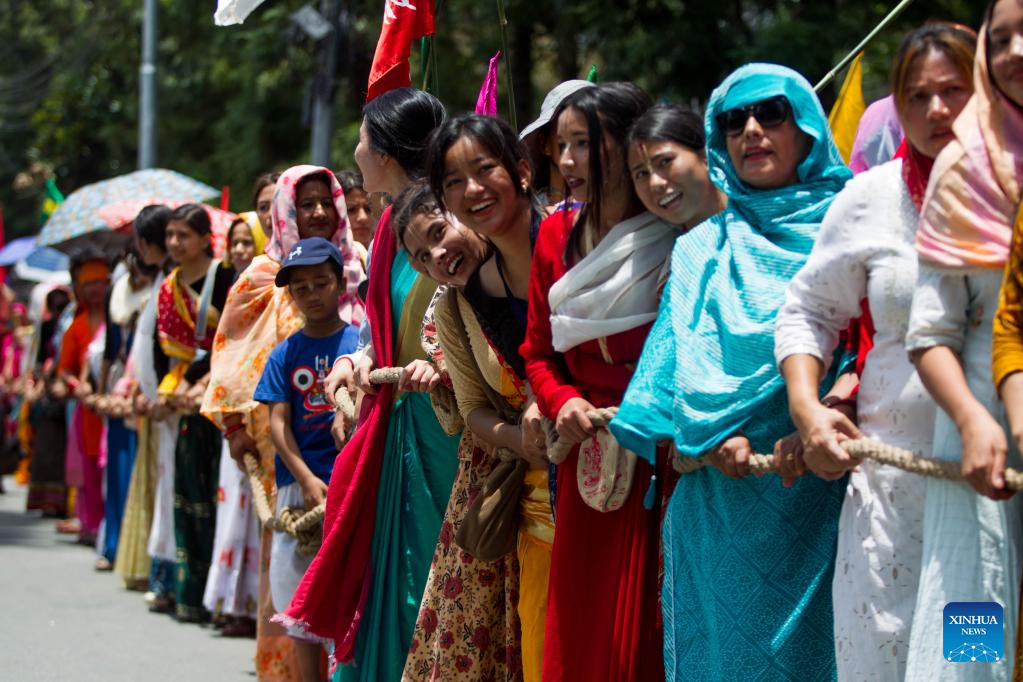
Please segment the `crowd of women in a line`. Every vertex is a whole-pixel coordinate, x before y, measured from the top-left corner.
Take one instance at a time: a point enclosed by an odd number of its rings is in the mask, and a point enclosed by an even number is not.
[[[864,115],[849,169],[832,140],[824,112],[807,80],[784,66],[751,63],[736,70],[711,94],[704,116],[653,99],[632,83],[563,82],[546,97],[539,118],[518,134],[499,118],[448,114],[433,96],[406,87],[367,103],[355,156],[366,191],[394,198],[379,219],[368,254],[356,247],[351,198],[328,169],[301,165],[257,192],[271,241],[237,276],[209,255],[200,208],[148,209],[135,221],[139,262],[159,267],[148,306],[142,304],[127,365],[141,387],[137,453],[114,565],[128,579],[147,579],[157,606],[175,602],[179,619],[202,618],[205,610],[256,618],[258,675],[318,679],[321,673],[295,662],[291,641],[324,642],[341,680],[640,680],[675,679],[1009,680],[1019,648],[1020,510],[1004,478],[1023,446],[1023,222],[1018,220],[1023,164],[1023,1],[994,0],[979,33],[958,24],[931,23],[905,36],[891,66],[891,94]],[[296,242],[312,235],[331,239],[345,258],[348,292],[338,304],[343,319],[360,325],[360,347],[320,374],[328,398],[347,390],[359,403],[353,424],[339,411],[333,430],[344,443],[330,474],[321,546],[283,612],[274,616],[266,581],[269,540],[258,535],[237,461],[253,452],[271,473],[274,453],[266,407],[252,398],[270,352],[304,324],[289,290],[273,284]],[[1003,644],[989,664],[953,664],[942,646],[942,611],[948,602],[995,602],[1002,607]],[[863,436],[960,465],[965,481],[931,479],[849,456],[841,442]],[[76,269],[80,311],[60,346],[60,368],[85,376],[88,354],[89,313],[92,264]],[[751,474],[752,453],[773,453],[776,472]],[[403,367],[398,385],[374,385],[371,370]],[[202,415],[167,416],[202,395]],[[106,420],[107,462],[123,436]],[[78,408],[67,434],[87,433],[87,416]],[[708,465],[680,475],[675,467],[698,456]],[[147,538],[148,552],[120,553],[135,538]],[[88,506],[89,466],[76,504]],[[223,503],[214,511],[218,464]],[[554,458],[554,441],[571,451]]]
[[[274,197],[279,172],[258,178],[253,198],[254,211],[239,215],[222,235],[212,229],[213,212],[201,205],[148,206],[134,219],[134,238],[117,264],[88,243],[71,246],[71,287],[37,285],[28,311],[19,303],[4,305],[16,331],[3,337],[3,383],[9,398],[10,434],[5,433],[4,451],[27,453],[18,473],[28,485],[27,508],[59,519],[58,532],[77,534],[79,543],[97,548],[96,570],[115,570],[127,588],[145,591],[150,611],[173,614],[180,622],[212,622],[227,636],[259,636],[261,679],[291,679],[291,642],[258,609],[271,608],[268,584],[259,580],[271,546],[263,543],[248,478],[235,463],[218,427],[197,412],[208,382],[214,334],[224,325],[225,302],[239,275],[265,260],[264,252],[287,250],[306,231],[328,220],[328,236],[337,230],[322,206],[339,198],[353,257],[346,270],[353,285],[339,300],[347,320],[361,321],[362,309],[356,287],[364,278],[365,252],[373,233],[373,205],[357,172],[319,173],[300,183],[301,168],[283,174],[291,181],[290,194]],[[272,495],[272,452],[265,489]]]

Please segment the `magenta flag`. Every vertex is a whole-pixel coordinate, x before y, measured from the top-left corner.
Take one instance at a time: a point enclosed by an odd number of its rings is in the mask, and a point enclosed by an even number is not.
[[[490,60],[487,73],[480,90],[475,110],[475,113],[488,116],[497,116],[498,108],[497,104],[498,88],[497,79],[498,63],[501,53],[499,50]]]

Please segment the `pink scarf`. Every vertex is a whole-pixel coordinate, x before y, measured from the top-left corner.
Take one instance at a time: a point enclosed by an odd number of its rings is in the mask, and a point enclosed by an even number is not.
[[[1007,260],[1016,210],[1021,198],[1020,179],[1023,175],[1023,113],[997,89],[989,72],[986,56],[987,25],[981,31],[977,47],[974,74],[975,93],[954,123],[955,139],[937,156],[923,207],[916,245],[921,259],[947,267],[976,267],[1001,268]]]
[[[309,165],[300,165],[289,168],[280,175],[274,191],[271,210],[272,236],[265,250],[267,256],[279,263],[300,239],[296,218],[297,187],[301,180],[311,175],[322,174],[328,179],[339,220],[337,229],[331,240],[341,251],[344,257],[347,288],[339,303],[339,311],[344,321],[359,325],[365,316],[364,307],[358,295],[358,286],[366,277],[362,262],[352,245],[354,241],[350,230],[343,190],[333,173],[327,168]]]

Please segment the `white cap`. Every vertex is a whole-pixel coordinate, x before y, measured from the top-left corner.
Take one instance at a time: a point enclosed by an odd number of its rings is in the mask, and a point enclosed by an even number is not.
[[[538,118],[523,129],[519,135],[519,140],[524,140],[528,136],[549,123],[555,112],[564,99],[581,89],[594,86],[595,84],[586,80],[575,79],[562,82],[552,89],[544,98]]]

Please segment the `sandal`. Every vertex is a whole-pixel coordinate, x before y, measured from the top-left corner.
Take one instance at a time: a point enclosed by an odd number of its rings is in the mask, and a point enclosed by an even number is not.
[[[96,561],[94,565],[94,570],[98,572],[108,572],[113,570],[113,563],[104,557],[99,557]]]
[[[149,578],[125,578],[125,589],[129,591],[144,592],[148,592],[149,586]]]
[[[55,525],[56,532],[60,534],[79,534],[81,531],[81,526],[79,520],[74,518],[58,521]]]
[[[256,624],[254,619],[242,617],[234,617],[223,627],[222,636],[236,638],[254,638],[256,633]]]
[[[163,613],[161,614],[172,613],[175,611],[175,602],[173,598],[166,595],[156,595],[149,605],[149,611],[153,613]]]

